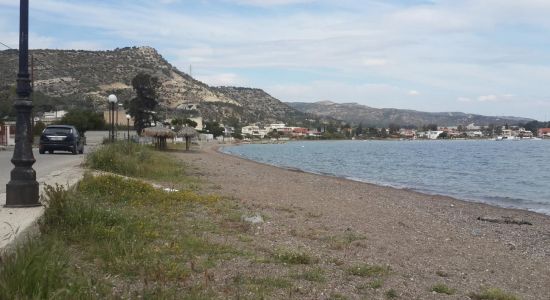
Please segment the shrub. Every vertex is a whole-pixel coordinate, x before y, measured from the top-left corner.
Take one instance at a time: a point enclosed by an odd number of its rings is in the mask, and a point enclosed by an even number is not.
[[[437,284],[432,287],[431,290],[433,292],[444,294],[451,295],[455,293],[455,290],[451,288],[450,288],[444,284],[440,283],[441,284]]]

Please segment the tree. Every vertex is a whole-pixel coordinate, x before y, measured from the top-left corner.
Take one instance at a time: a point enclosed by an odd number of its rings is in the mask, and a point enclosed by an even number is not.
[[[444,131],[445,132],[441,132],[438,136],[437,138],[440,139],[447,139],[448,137],[448,133]]]
[[[32,131],[33,129],[33,136],[37,136],[41,135],[42,131],[45,129],[46,125],[41,121],[37,121],[34,125]]]
[[[283,134],[279,132],[275,129],[274,129],[270,132],[268,132],[266,136],[269,138],[275,138],[277,139],[283,135]]]
[[[154,77],[146,73],[138,73],[132,80],[132,85],[137,96],[130,100],[128,107],[128,111],[134,120],[134,127],[139,136],[142,134],[143,129],[147,127],[152,122],[157,120],[155,110],[158,104],[157,100],[158,96],[157,92],[160,85],[157,77]]]
[[[218,122],[206,122],[204,131],[209,132],[207,133],[213,134],[214,137],[221,136],[224,134],[225,129],[222,126],[221,128]]]
[[[387,128],[382,128],[380,132],[379,131],[379,136],[383,138],[387,138],[388,137],[388,133],[386,129]]]
[[[424,125],[423,127],[423,131],[437,131],[438,127],[437,124],[427,124],[429,125]]]
[[[358,136],[362,135],[363,133],[363,127],[362,123],[359,123],[359,124],[355,131],[355,135]]]
[[[62,118],[58,123],[61,124],[72,125],[76,127],[78,131],[82,134],[89,130],[95,130],[104,129],[105,123],[103,116],[99,113],[88,110],[75,109],[77,110],[72,110],[65,114]]]
[[[399,132],[400,128],[400,126],[394,123],[390,123],[389,126],[389,133],[392,134],[397,134]]]
[[[179,131],[184,126],[192,127],[194,128],[198,125],[195,121],[188,119],[184,119],[176,118],[171,121],[171,124],[175,127],[175,131]]]

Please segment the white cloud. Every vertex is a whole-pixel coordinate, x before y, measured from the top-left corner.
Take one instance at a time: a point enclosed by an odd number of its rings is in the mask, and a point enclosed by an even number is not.
[[[420,93],[418,91],[414,90],[411,90],[407,93],[411,96],[418,96]]]
[[[315,0],[230,0],[228,1],[243,5],[247,5],[265,7],[273,6],[290,5],[307,3],[311,3],[317,1]]]
[[[370,66],[368,67],[375,66],[373,67],[380,66],[384,66],[388,64],[388,62],[386,59],[378,58],[368,58],[370,59],[365,59],[363,63],[364,63],[365,66]]]
[[[90,31],[102,37],[101,42],[82,40],[83,36],[63,38],[55,36],[55,31],[31,35],[31,48],[71,47],[89,49],[102,49],[104,44],[122,46],[135,44],[154,46],[171,62],[184,70],[191,64],[209,72],[202,78],[213,84],[237,84],[244,81],[239,71],[265,70],[265,75],[256,87],[271,89],[284,100],[324,99],[322,91],[330,94],[334,101],[366,101],[383,104],[384,97],[395,107],[452,109],[466,102],[474,109],[491,106],[500,101],[519,102],[526,99],[544,99],[548,94],[546,86],[550,79],[550,64],[540,63],[550,61],[544,42],[550,31],[550,0],[466,0],[460,1],[440,0],[427,4],[396,4],[404,1],[262,0],[227,0],[215,10],[204,12],[176,10],[174,6],[157,5],[161,2],[174,2],[178,0],[139,1],[139,6],[133,1],[86,1],[42,0],[31,3],[32,20],[61,27],[77,24],[82,32]],[[17,29],[4,20],[18,4],[11,0],[0,0],[0,34],[2,41],[17,46]],[[268,7],[275,12],[257,15],[242,7],[225,11],[221,7],[232,4]],[[285,76],[293,70],[309,70],[312,78],[299,78],[295,84],[287,83]],[[292,5],[305,3],[314,6],[318,3],[327,9],[293,9]],[[359,84],[340,84],[347,80],[354,83],[368,81],[381,83],[382,88]],[[422,90],[422,97],[410,98],[410,90],[400,87],[414,87]],[[490,92],[503,90],[509,91],[509,96]],[[528,108],[520,108],[519,114],[528,113]],[[213,1],[196,1],[210,5]]]
[[[478,97],[477,100],[480,102],[496,102],[500,99],[495,95],[491,94],[492,95],[483,95]]]
[[[471,102],[474,101],[470,98],[466,97],[459,97],[458,96],[457,101],[462,102]]]

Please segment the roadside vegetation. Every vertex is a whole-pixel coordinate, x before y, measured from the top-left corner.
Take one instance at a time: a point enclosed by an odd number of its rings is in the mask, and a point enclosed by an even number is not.
[[[183,163],[167,153],[159,152],[148,146],[125,142],[118,142],[104,145],[88,155],[86,159],[86,166],[92,169],[119,174],[125,176],[149,180],[166,185],[171,188],[185,188],[195,185],[198,181],[194,178],[185,175],[185,167]]]

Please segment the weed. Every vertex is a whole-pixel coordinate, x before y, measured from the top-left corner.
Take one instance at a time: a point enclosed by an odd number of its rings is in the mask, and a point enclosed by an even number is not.
[[[209,242],[204,237],[204,233],[218,231],[213,211],[224,211],[217,197],[203,196],[188,191],[176,192],[167,192],[138,181],[114,176],[92,176],[87,174],[75,188],[66,191],[62,186],[46,187],[45,197],[46,211],[39,222],[42,235],[39,240],[26,243],[15,255],[5,257],[0,268],[0,299],[54,298],[71,299],[108,298],[114,291],[112,286],[116,286],[117,295],[132,298],[149,295],[154,298],[171,298],[177,290],[181,281],[188,279],[193,272],[202,272],[216,265],[217,261],[241,255],[238,251],[223,245]],[[126,286],[128,282],[135,282],[136,278],[153,284],[144,286],[142,292]],[[209,295],[206,288],[195,295]]]
[[[397,293],[394,289],[389,289],[391,290],[386,291],[385,295],[387,299],[393,299],[398,298],[398,294]]]
[[[342,235],[329,237],[324,239],[329,243],[329,247],[334,250],[341,250],[350,245],[352,242],[360,240],[364,240],[367,238],[363,235],[361,235],[356,233],[350,232],[346,232],[346,233]]]
[[[291,250],[277,250],[273,255],[275,259],[283,263],[290,264],[309,264],[314,263],[315,259],[311,257],[311,256],[304,252],[295,251]]]
[[[363,265],[358,265],[348,268],[346,272],[350,275],[358,276],[363,277],[367,277],[384,276],[388,274],[390,270],[389,266],[380,266],[376,265],[362,264]]]
[[[47,239],[30,240],[18,247],[14,253],[3,256],[0,268],[0,299],[77,299],[94,297],[101,298],[101,295],[105,295],[106,286],[92,275],[79,273],[70,266],[67,255],[62,246],[56,239],[46,238]]]
[[[275,288],[284,289],[289,288],[293,285],[288,280],[283,278],[269,277],[265,277],[261,278],[249,278],[248,283],[256,285],[259,285],[268,288]]]
[[[369,287],[373,289],[377,289],[381,287],[382,287],[382,286],[384,282],[384,281],[380,279],[377,279],[369,283]]]
[[[317,282],[321,283],[326,281],[325,274],[324,270],[320,268],[312,268],[314,269],[307,270],[300,274],[295,275],[291,276],[296,279],[300,279],[313,282]]]
[[[474,300],[518,300],[519,298],[512,294],[507,293],[497,288],[488,288],[478,293],[472,293],[468,296]]]
[[[442,294],[452,295],[456,292],[455,289],[453,289],[444,284],[440,283],[435,285],[431,288],[431,291],[434,292]]]
[[[330,300],[343,300],[348,299],[347,297],[339,293],[331,293],[329,297]]]
[[[246,277],[239,274],[233,279],[233,286],[236,290],[237,294],[237,298],[241,298],[240,295],[243,289],[246,290],[247,294],[252,294],[254,295],[253,299],[265,299],[273,290],[280,289],[288,289],[292,288],[292,283],[286,279],[283,278],[271,277],[256,278]]]
[[[91,168],[133,177],[144,178],[158,181],[182,184],[194,184],[187,182],[180,182],[184,179],[190,180],[184,177],[184,167],[182,163],[165,153],[157,152],[148,146],[132,143],[120,142],[107,144],[101,147],[87,156],[86,161],[86,165]]]

